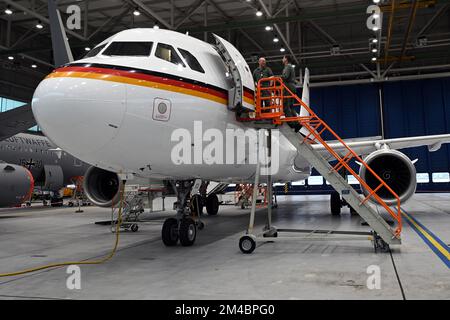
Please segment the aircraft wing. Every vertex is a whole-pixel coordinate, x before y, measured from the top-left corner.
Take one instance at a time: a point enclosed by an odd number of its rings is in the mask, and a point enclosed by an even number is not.
[[[0,141],[2,141],[17,134],[25,131],[35,126],[36,126],[36,121],[32,112],[31,106],[29,104],[22,106],[6,112],[0,113]]]
[[[450,134],[445,134],[443,135],[436,135],[426,136],[410,137],[390,139],[378,139],[374,138],[360,139],[354,141],[350,140],[344,140],[349,147],[359,155],[367,155],[381,148],[385,145],[394,150],[417,147],[426,146],[431,153],[439,150],[443,144],[450,143]],[[345,153],[345,149],[340,142],[331,141],[327,143],[335,150]],[[313,149],[320,151],[327,159],[328,151],[321,145],[313,145]]]

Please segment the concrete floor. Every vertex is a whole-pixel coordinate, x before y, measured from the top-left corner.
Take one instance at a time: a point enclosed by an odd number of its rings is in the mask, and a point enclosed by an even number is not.
[[[218,217],[205,217],[206,229],[200,232],[195,246],[190,248],[166,248],[161,244],[160,231],[163,221],[171,212],[147,215],[152,220],[141,224],[139,233],[126,232],[121,234],[120,249],[114,259],[103,265],[81,266],[81,290],[68,290],[66,286],[67,277],[66,268],[58,268],[13,278],[0,278],[0,299],[30,298],[35,299],[275,299],[403,299],[401,287],[406,299],[450,299],[450,273],[448,268],[405,222],[402,247],[393,249],[393,261],[389,253],[375,254],[370,241],[334,242],[305,242],[271,243],[260,245],[252,255],[242,255],[236,245],[248,222],[248,211],[229,206],[223,206]],[[95,225],[96,221],[109,219],[109,209],[89,207],[81,215],[72,208],[59,209],[37,208],[0,211],[0,273],[38,266],[49,263],[99,258],[108,253],[113,244],[114,236],[108,227]],[[360,222],[359,217],[351,217],[346,208],[340,218],[332,217],[329,213],[327,196],[293,196],[279,198],[280,205],[275,214],[275,226],[284,227],[353,230],[367,230]],[[403,207],[447,244],[450,243],[450,194],[422,194],[415,197]],[[372,265],[379,266],[381,271],[381,290],[369,290],[366,285],[367,268]],[[264,212],[260,211],[257,221],[260,227],[264,221]]]

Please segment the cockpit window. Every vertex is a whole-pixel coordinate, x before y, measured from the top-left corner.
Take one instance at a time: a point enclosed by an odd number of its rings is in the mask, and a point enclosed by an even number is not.
[[[205,73],[204,69],[202,67],[196,57],[186,50],[179,48],[178,49],[179,51],[191,69],[198,72],[203,73]]]
[[[107,44],[103,44],[103,45],[98,46],[93,49],[86,54],[84,58],[88,58],[96,56],[104,49]]]
[[[159,43],[157,47],[155,55],[159,58],[167,61],[177,65],[181,65],[185,68],[185,65],[173,47],[169,45],[161,43]]]
[[[103,55],[110,56],[143,56],[147,57],[150,56],[151,51],[153,44],[152,42],[113,42],[103,53]]]

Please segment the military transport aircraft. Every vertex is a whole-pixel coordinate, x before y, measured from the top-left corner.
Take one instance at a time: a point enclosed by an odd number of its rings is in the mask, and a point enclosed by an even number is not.
[[[57,192],[66,185],[73,184],[77,178],[83,177],[88,168],[87,164],[59,149],[46,137],[38,134],[25,133],[21,133],[0,142],[0,190],[0,207],[12,207],[17,206],[30,199],[33,189],[38,186],[43,190],[51,192],[53,195],[51,199],[52,203],[61,202]]]

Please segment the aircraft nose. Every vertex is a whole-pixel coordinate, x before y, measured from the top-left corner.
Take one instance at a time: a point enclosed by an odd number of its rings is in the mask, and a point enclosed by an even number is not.
[[[81,74],[76,77],[68,73],[64,76],[50,76],[39,85],[33,97],[32,108],[36,119],[43,132],[56,144],[68,152],[81,158],[99,150],[111,141],[119,132],[126,109],[126,92],[125,85],[120,83],[95,79],[83,78]]]

